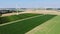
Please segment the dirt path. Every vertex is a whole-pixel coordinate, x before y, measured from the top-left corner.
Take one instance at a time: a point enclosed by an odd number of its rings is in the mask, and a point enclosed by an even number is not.
[[[2,17],[6,16],[17,15],[17,14],[18,13],[6,13],[8,14],[3,14]],[[25,12],[19,12],[18,14],[22,14],[27,13]]]
[[[19,12],[19,14],[27,13],[31,13],[42,14],[51,14],[56,15],[60,15],[60,12],[59,11],[49,10],[27,10],[24,12]],[[17,15],[17,13],[10,13],[6,14],[3,14],[2,17],[6,16]]]
[[[38,16],[34,16],[26,18],[19,20],[14,21],[2,24],[0,24],[0,26],[2,26],[14,23],[21,21],[30,19],[35,18],[43,15],[36,15]]]
[[[26,11],[29,13],[33,13],[42,14],[51,14],[56,15],[60,15],[60,12],[59,11],[49,10],[37,10],[33,11],[31,10]]]

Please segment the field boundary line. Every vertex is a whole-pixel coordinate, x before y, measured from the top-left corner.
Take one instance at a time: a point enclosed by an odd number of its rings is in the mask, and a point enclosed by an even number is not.
[[[21,21],[30,19],[35,18],[40,16],[44,16],[42,15],[38,15],[36,16],[30,17],[19,20],[14,21],[2,24],[0,24],[0,26],[2,26],[14,23]]]

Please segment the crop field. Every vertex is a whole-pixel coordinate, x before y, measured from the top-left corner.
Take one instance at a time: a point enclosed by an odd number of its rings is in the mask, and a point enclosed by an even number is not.
[[[27,34],[60,34],[60,16],[55,16],[55,17],[42,24],[38,26],[26,33]]]
[[[0,20],[0,24],[9,22],[18,20],[30,17],[38,15],[41,15],[39,14],[30,14],[26,13],[24,14],[15,15],[9,16],[1,17]]]
[[[60,16],[47,14],[33,14],[35,15],[31,14],[27,14],[29,15],[33,15],[34,16],[30,16],[27,18],[22,18],[25,20],[19,19],[22,21],[18,21],[13,23],[0,26],[0,34],[58,34],[56,33],[60,34],[60,28],[59,26],[60,22],[60,18],[59,20]],[[18,17],[20,17],[19,15]],[[16,16],[15,18],[17,18]],[[21,14],[21,16],[22,16],[22,15]],[[11,19],[11,18],[10,17],[10,19]],[[12,22],[13,22],[13,21],[12,20]],[[0,25],[1,25],[1,24],[0,23]]]

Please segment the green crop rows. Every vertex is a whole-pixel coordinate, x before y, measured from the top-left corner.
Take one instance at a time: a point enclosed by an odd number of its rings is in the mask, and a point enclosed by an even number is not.
[[[26,14],[15,15],[3,17],[0,17],[0,24],[9,22],[22,19],[34,16],[38,15],[40,14],[32,14],[24,13]]]
[[[38,16],[38,17],[26,20],[18,22],[11,24],[3,26],[0,26],[0,33],[3,34],[24,34],[37,26],[51,19],[57,15],[41,15],[43,16]]]

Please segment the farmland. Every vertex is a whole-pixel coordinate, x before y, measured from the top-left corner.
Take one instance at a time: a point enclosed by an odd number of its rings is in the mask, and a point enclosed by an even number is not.
[[[54,15],[47,14],[43,15],[33,18],[21,21],[19,21],[15,23],[9,24],[4,26],[0,26],[0,33],[3,34],[24,34],[29,31],[38,26],[42,24],[44,24],[44,22],[45,22],[52,19],[53,18],[57,16],[55,15]]]
[[[38,15],[41,15],[39,14],[30,14],[26,13],[24,14],[15,15],[9,16],[1,17],[0,22],[0,24],[9,22],[18,20],[30,17]]]
[[[40,10],[32,11],[28,10],[28,11],[25,12],[27,13],[17,15],[5,16],[1,18],[3,18],[2,23],[1,25],[0,23],[0,34],[60,34],[60,12],[49,10]],[[6,20],[6,21],[3,20],[7,19]]]
[[[30,31],[25,34],[60,34],[60,16],[57,16],[48,21],[36,27]]]

